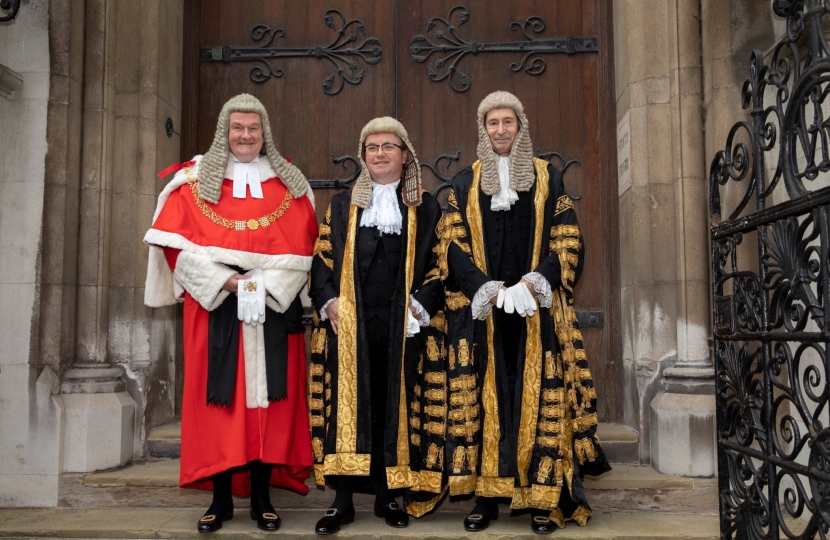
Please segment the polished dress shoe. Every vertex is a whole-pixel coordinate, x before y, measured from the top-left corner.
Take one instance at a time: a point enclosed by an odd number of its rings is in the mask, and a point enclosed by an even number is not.
[[[252,508],[250,514],[252,520],[255,520],[259,529],[267,531],[274,531],[278,530],[281,524],[281,518],[275,513],[265,512],[260,515],[257,515]]]
[[[336,508],[329,508],[326,512],[323,518],[318,521],[315,527],[315,532],[320,535],[325,535],[337,533],[342,525],[353,523],[355,515],[354,510],[344,513]]]
[[[558,526],[547,516],[543,515],[536,515],[532,516],[531,525],[533,532],[540,534],[549,534],[553,532]]]
[[[221,529],[223,521],[230,521],[233,517],[233,508],[231,507],[224,515],[220,516],[213,514],[206,514],[197,522],[197,529],[199,533],[209,533]]]
[[[485,513],[479,513],[475,512],[468,515],[464,521],[464,528],[468,531],[476,532],[485,530],[489,525],[492,520],[498,520],[498,508],[497,506],[492,510]]]
[[[409,515],[394,501],[393,501],[381,507],[376,502],[374,508],[374,512],[377,517],[382,517],[385,519],[385,523],[391,527],[398,528],[403,528],[407,526],[409,522]]]

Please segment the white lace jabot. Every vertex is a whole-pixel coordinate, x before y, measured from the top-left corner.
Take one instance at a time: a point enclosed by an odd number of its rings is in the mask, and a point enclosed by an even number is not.
[[[232,152],[228,155],[233,164],[233,198],[244,199],[247,197],[247,188],[250,187],[251,198],[263,199],[263,195],[261,185],[261,178],[258,163],[260,159],[258,155],[252,162],[246,163],[240,162]]]
[[[505,157],[497,156],[498,164],[498,171],[500,183],[500,191],[491,198],[491,211],[503,211],[510,210],[511,206],[517,201],[519,197],[517,192],[510,187],[509,176],[509,157]]]
[[[360,223],[360,227],[376,227],[382,234],[401,234],[402,221],[402,217],[398,203],[396,192],[397,187],[401,181],[399,180],[393,183],[384,185],[372,182],[372,198],[369,207],[363,211]]]

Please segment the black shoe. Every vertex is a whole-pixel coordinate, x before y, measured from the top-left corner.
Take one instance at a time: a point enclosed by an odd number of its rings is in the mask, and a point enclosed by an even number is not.
[[[197,529],[199,533],[209,533],[221,529],[223,521],[229,521],[233,519],[233,508],[230,508],[225,515],[221,516],[206,513],[197,523]]]
[[[533,515],[531,521],[531,527],[533,532],[540,534],[549,534],[553,532],[557,527],[557,526],[548,516],[544,515]]]
[[[315,532],[320,535],[328,535],[338,532],[341,526],[352,523],[354,520],[355,514],[354,509],[344,514],[338,508],[329,508],[326,512],[323,518],[318,521],[315,527]]]
[[[374,508],[374,512],[377,517],[382,517],[385,519],[385,523],[391,527],[398,528],[403,528],[407,526],[409,522],[409,515],[394,501],[387,504],[382,507],[379,507],[376,500]]]
[[[464,521],[464,528],[468,531],[476,532],[485,530],[489,525],[492,520],[498,520],[498,507],[496,506],[492,511],[485,513],[472,513],[467,516]]]
[[[259,529],[267,531],[274,531],[278,530],[281,524],[281,518],[276,513],[266,512],[260,515],[257,515],[252,508],[250,512],[251,519],[256,521]]]

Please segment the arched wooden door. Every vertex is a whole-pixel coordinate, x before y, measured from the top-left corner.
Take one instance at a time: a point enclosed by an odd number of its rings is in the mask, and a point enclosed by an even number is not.
[[[602,421],[622,420],[622,371],[619,311],[619,245],[615,142],[611,5],[601,0],[575,2],[568,0],[479,0],[459,5],[460,0],[325,0],[187,0],[185,18],[182,159],[207,150],[213,138],[216,119],[223,103],[236,93],[247,92],[259,97],[269,109],[278,149],[317,183],[317,215],[321,218],[331,197],[353,174],[360,128],[372,117],[391,115],[403,121],[423,165],[426,188],[439,189],[443,180],[475,160],[477,105],[486,94],[498,89],[511,91],[524,102],[535,149],[544,154],[557,152],[551,159],[563,166],[567,161],[578,160],[566,169],[565,183],[574,200],[586,243],[586,266],[576,293],[584,337],[599,395],[599,413]]]

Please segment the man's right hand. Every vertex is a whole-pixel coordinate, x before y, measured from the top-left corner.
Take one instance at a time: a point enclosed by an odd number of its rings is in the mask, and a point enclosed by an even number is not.
[[[339,298],[333,301],[326,306],[325,310],[332,327],[333,332],[337,335],[338,331],[339,323]]]
[[[502,285],[498,293],[492,296],[489,300],[490,303],[499,308],[503,307],[500,305],[499,301],[499,297],[501,297],[503,303],[503,298],[504,292],[508,289],[503,285]]]
[[[236,273],[229,278],[222,287],[222,289],[235,294],[238,292],[238,281],[248,279],[248,277],[242,274]]]

